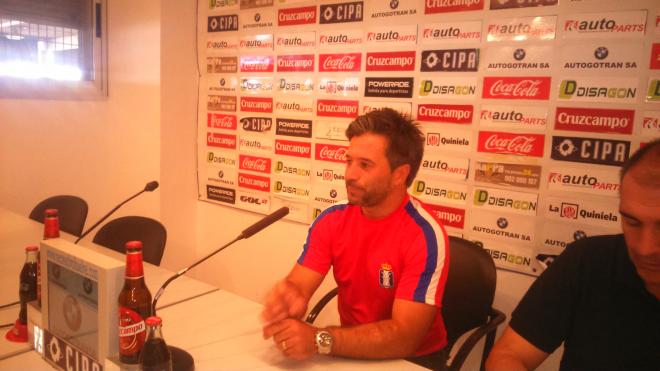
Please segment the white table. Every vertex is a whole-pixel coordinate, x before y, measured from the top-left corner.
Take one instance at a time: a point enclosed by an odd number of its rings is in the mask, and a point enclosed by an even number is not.
[[[43,230],[43,225],[24,216],[0,208],[0,305],[17,301],[18,297],[19,276],[25,259],[25,246],[32,244],[38,245],[42,238]],[[169,286],[158,302],[158,307],[162,308],[217,290],[216,287],[188,277],[183,275]],[[160,287],[174,272],[145,262],[144,267],[146,284],[154,296]],[[25,343],[13,343],[6,340],[5,335],[8,329],[2,329],[0,333],[0,359],[12,354],[30,349]],[[126,256],[118,252],[95,244],[84,238],[79,244],[108,256],[124,261]],[[0,324],[13,323],[18,317],[19,305],[0,310]],[[74,236],[62,232],[60,237],[70,241],[76,240]]]
[[[263,341],[261,324],[258,318],[262,309],[262,305],[225,291],[220,290],[159,311],[158,315],[163,318],[163,332],[166,343],[186,350],[194,357],[196,370],[269,370],[292,369],[319,370],[421,370],[425,369],[403,360],[371,361],[348,359],[318,355],[304,362],[289,360],[283,356],[270,339]]]

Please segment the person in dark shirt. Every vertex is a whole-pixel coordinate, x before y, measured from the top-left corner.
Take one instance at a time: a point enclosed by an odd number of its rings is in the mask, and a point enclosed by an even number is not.
[[[562,370],[660,370],[660,140],[655,140],[638,151],[621,168],[620,208],[623,235],[599,236],[579,240],[569,245],[550,267],[535,281],[512,314],[511,322],[495,345],[487,361],[487,370],[529,370],[537,368],[551,353],[563,343],[564,351],[560,366]]]

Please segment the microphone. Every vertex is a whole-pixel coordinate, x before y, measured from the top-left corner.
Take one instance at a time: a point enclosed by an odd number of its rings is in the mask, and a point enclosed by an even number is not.
[[[151,192],[159,187],[159,183],[156,181],[151,181],[145,185],[144,189],[138,192],[121,203],[119,204],[111,210],[93,225],[81,234],[79,238],[75,240],[74,244],[76,244],[83,238],[109,217],[122,206],[134,198],[145,192]]]
[[[156,303],[168,285],[177,278],[181,276],[191,269],[195,267],[239,240],[248,238],[264,229],[285,216],[289,213],[289,207],[283,207],[266,216],[241,232],[235,239],[226,244],[185,268],[176,273],[164,282],[154,297],[152,305],[152,315],[156,316]]]

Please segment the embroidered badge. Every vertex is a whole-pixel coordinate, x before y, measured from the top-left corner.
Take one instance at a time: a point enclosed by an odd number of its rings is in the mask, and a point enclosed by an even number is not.
[[[386,288],[392,288],[394,284],[394,281],[392,269],[391,265],[390,265],[386,263],[382,263],[381,266],[379,273],[379,283],[381,287]]]

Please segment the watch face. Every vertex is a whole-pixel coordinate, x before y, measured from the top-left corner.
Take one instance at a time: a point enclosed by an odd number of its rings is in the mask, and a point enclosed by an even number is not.
[[[320,354],[330,354],[332,346],[333,339],[330,333],[326,331],[319,331],[316,336],[317,349]]]
[[[323,346],[330,346],[332,343],[332,338],[330,334],[326,332],[321,332],[319,335],[320,340],[320,344]]]

